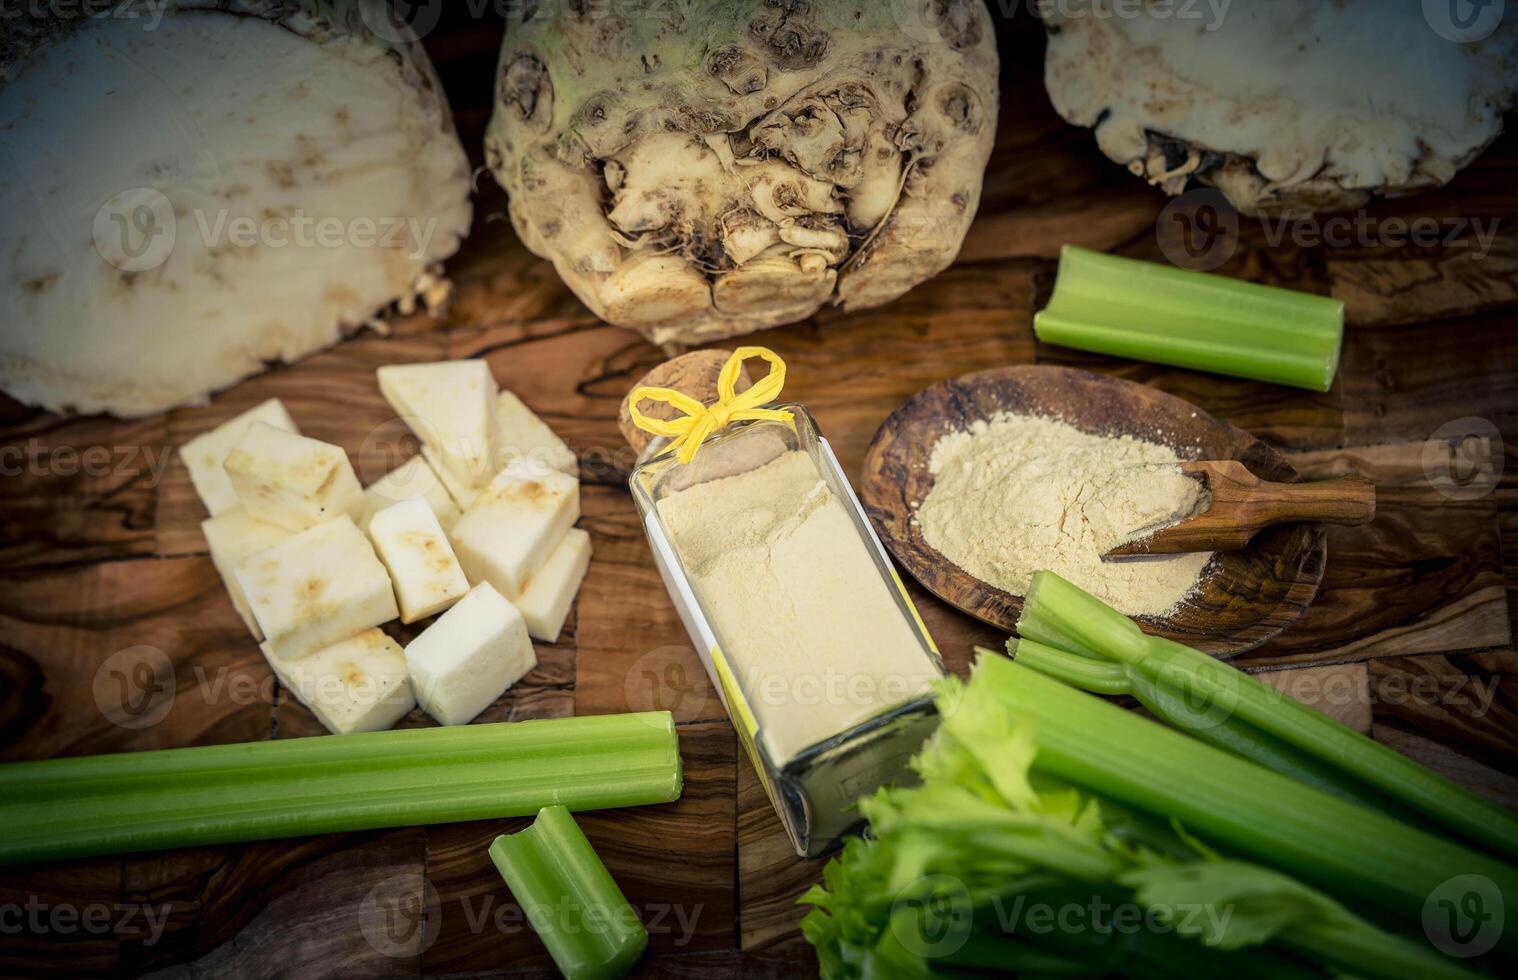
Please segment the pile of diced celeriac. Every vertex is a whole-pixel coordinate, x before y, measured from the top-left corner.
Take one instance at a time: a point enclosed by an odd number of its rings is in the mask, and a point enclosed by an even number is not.
[[[418,704],[441,725],[466,724],[537,664],[532,639],[555,643],[591,560],[590,535],[573,526],[580,515],[576,457],[513,393],[499,389],[485,361],[389,365],[378,370],[380,391],[421,442],[422,451],[364,490],[343,448],[302,436],[281,401],[272,398],[180,448],[195,488],[212,516],[202,524],[209,551],[236,607],[281,682],[334,733],[389,728]],[[403,648],[379,627],[395,619],[408,624],[439,616]]]

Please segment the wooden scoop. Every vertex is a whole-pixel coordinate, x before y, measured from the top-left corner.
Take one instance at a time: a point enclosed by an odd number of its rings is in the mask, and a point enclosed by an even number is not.
[[[1205,511],[1110,550],[1103,558],[1122,558],[1204,551],[1230,551],[1245,548],[1258,531],[1272,525],[1291,522],[1310,522],[1357,526],[1373,520],[1376,508],[1374,482],[1358,476],[1311,482],[1279,483],[1259,479],[1237,460],[1182,462],[1181,472],[1202,480],[1210,491],[1211,503]]]

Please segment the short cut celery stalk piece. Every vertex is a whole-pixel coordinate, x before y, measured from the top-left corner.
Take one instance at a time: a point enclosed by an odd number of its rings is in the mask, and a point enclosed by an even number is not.
[[[566,980],[612,980],[626,975],[647,946],[649,934],[565,806],[543,807],[532,825],[519,833],[497,837],[489,849],[489,855]]]
[[[1389,799],[1511,859],[1518,856],[1518,816],[1422,765],[1208,655],[1163,638],[1145,636],[1132,621],[1061,577],[1044,571],[1035,573],[1026,601],[1031,630],[1053,637],[1049,642],[1036,635],[1029,638],[1057,645],[1060,632],[1075,637],[1085,651],[1095,650],[1151,679],[1154,683],[1206,701],[1208,716],[1238,718],[1342,771],[1385,795]]]
[[[1342,340],[1344,307],[1339,300],[1214,275],[1109,255],[1067,245],[1062,249],[1055,289],[1047,307],[1035,316],[1035,335],[1044,342],[1096,352],[1322,391],[1330,389],[1337,367]]]
[[[676,730],[670,713],[664,711],[436,728],[398,730],[14,763],[0,766],[0,865],[178,847],[527,815],[556,802],[578,810],[667,802],[679,798],[682,777]]]
[[[1245,855],[1305,880],[1338,897],[1368,904],[1414,924],[1421,923],[1425,901],[1454,875],[1473,874],[1486,876],[1504,896],[1518,896],[1518,869],[1490,857],[1407,826],[1387,816],[1318,791],[1066,685],[1031,668],[984,650],[976,670],[987,671],[1014,717],[1034,720],[1037,749],[1033,769],[1066,781],[1090,793],[1167,818],[1209,844]],[[1504,904],[1500,948],[1518,949],[1518,901]]]

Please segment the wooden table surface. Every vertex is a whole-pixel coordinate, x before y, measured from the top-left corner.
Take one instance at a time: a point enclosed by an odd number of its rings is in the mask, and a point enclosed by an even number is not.
[[[653,940],[639,976],[792,977],[816,972],[793,901],[823,867],[794,857],[660,584],[624,482],[629,460],[614,420],[629,385],[663,356],[632,333],[600,323],[512,235],[499,194],[485,177],[474,235],[449,267],[459,294],[444,321],[411,317],[220,393],[211,405],[132,422],[60,418],[6,403],[0,411],[0,759],[15,760],[313,735],[320,725],[279,688],[228,601],[197,528],[204,515],[172,447],[270,396],[281,396],[306,434],[345,446],[367,482],[395,464],[407,441],[376,389],[373,369],[384,363],[480,356],[583,455],[583,525],[592,533],[596,557],[561,642],[538,647],[540,665],[483,716],[490,721],[667,707],[677,715],[687,783],[677,804],[586,814],[583,827],[647,923]],[[1329,242],[1246,218],[1223,273],[1343,298],[1349,323],[1341,371],[1330,393],[1313,393],[1074,353],[1036,343],[1030,319],[1048,298],[1059,247],[1068,242],[1158,261],[1163,197],[1102,158],[1088,132],[1064,126],[1051,111],[1040,81],[1042,34],[1022,15],[1003,25],[1002,123],[979,216],[956,266],[884,309],[823,315],[752,338],[781,352],[791,367],[787,394],[811,406],[851,474],[884,416],[922,386],[975,369],[1017,363],[1074,364],[1150,383],[1280,446],[1309,476],[1361,472],[1379,483],[1380,511],[1372,525],[1329,530],[1329,562],[1319,597],[1296,627],[1237,661],[1393,746],[1511,805],[1518,804],[1518,656],[1512,647],[1518,582],[1518,139],[1503,138],[1444,191],[1366,211],[1370,234]],[[0,870],[0,973],[78,977],[162,971],[171,976],[551,975],[551,963],[485,856],[490,839],[525,822],[506,820],[228,846]],[[472,153],[486,118],[498,24],[455,23],[428,38]],[[1002,637],[915,589],[914,596],[953,669],[964,671],[973,643],[999,644]],[[1431,217],[1454,242],[1422,247],[1379,241],[1388,218]],[[113,687],[120,657],[162,663],[173,694]],[[122,696],[161,699],[118,726]],[[1499,224],[1488,249],[1477,240],[1471,219]],[[1453,460],[1444,439],[1471,436]],[[1492,480],[1467,473],[1484,455]]]

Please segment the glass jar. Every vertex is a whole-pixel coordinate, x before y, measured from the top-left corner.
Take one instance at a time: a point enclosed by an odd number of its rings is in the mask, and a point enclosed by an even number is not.
[[[932,688],[945,671],[935,646],[816,421],[800,404],[779,404],[793,415],[793,424],[768,420],[737,423],[707,438],[689,464],[661,452],[668,440],[656,439],[645,447],[629,481],[660,572],[687,631],[798,854],[821,855],[862,822],[855,803],[882,785],[912,779],[907,763],[937,725]]]

